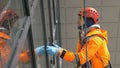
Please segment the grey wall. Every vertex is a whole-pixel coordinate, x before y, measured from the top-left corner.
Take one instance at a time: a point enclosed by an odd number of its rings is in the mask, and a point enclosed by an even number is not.
[[[113,68],[119,68],[120,66],[120,58],[119,60],[120,54],[120,29],[119,25],[120,27],[120,21],[119,23],[120,19],[120,0],[86,0],[87,2],[87,6],[89,6],[93,7],[98,10],[98,11],[100,15],[100,17],[99,22],[102,28],[108,30],[109,43],[108,46],[111,56],[111,61]],[[62,39],[63,47],[64,47],[71,51],[75,51],[76,41],[77,43],[78,37],[78,33],[76,25],[78,24],[76,24],[77,18],[77,14],[81,8],[81,3],[79,2],[83,0],[81,0],[60,0],[61,10],[61,15],[62,31]],[[66,62],[64,62],[64,68],[73,68],[73,65]]]

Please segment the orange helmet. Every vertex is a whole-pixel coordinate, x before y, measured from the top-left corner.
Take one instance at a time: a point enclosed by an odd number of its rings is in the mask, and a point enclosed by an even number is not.
[[[86,14],[86,18],[90,18],[93,19],[94,23],[97,24],[98,22],[99,15],[97,11],[97,10],[91,7],[87,7],[85,8]],[[83,10],[79,12],[78,16],[84,16],[84,10]]]
[[[9,32],[10,30],[13,26],[15,22],[18,18],[17,14],[12,10],[6,10],[2,12],[1,11],[0,18],[0,27],[7,29]]]

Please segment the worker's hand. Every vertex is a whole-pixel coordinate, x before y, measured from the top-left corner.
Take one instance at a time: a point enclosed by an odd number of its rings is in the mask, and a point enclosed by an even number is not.
[[[61,48],[61,47],[48,46],[47,47],[47,53],[50,55],[57,55],[59,52]]]
[[[51,44],[47,45],[46,50],[49,55],[54,55],[58,53],[61,48],[62,47],[60,47],[56,44],[53,43],[51,46]],[[45,46],[39,46],[41,47],[37,47],[35,50],[35,52],[37,55],[41,55],[45,54]]]
[[[35,50],[35,53],[38,55],[43,55],[45,52],[45,46],[39,46],[41,47],[37,47]]]
[[[26,63],[30,62],[30,56],[29,51],[24,51],[20,53],[19,60],[21,63]]]

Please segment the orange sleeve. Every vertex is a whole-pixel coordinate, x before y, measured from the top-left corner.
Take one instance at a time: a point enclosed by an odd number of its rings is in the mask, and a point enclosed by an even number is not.
[[[88,60],[91,60],[93,56],[94,56],[101,44],[102,40],[101,38],[97,37],[93,37],[87,42],[88,50]],[[65,53],[63,58],[61,59],[67,60],[65,61],[71,62],[75,60],[76,59],[75,54],[74,52],[71,52],[65,49],[61,49],[59,53],[59,56],[61,56],[64,50]],[[83,45],[82,49],[79,47],[77,48],[81,50],[78,52],[77,53],[79,57],[79,60],[81,65],[85,63],[86,63],[86,45],[87,44]],[[80,45],[79,43],[78,45]]]
[[[75,57],[75,54],[74,53],[69,51],[65,49],[61,49],[59,53],[60,58],[64,50],[65,52],[64,56],[65,57],[61,58],[67,61],[70,62],[74,61]]]
[[[84,44],[81,50],[78,54],[80,59],[80,63],[81,65],[85,63],[86,63],[86,44],[88,47],[87,46],[88,52],[88,61],[92,59],[92,58],[95,54],[101,45],[102,43],[102,39],[98,37],[91,37],[93,38],[89,38],[91,39],[87,41],[85,45]]]
[[[9,57],[11,50],[10,46],[9,45],[5,45],[1,50],[1,53],[2,63],[6,63]]]
[[[65,61],[71,62],[75,60],[75,53],[73,52],[71,52],[65,49],[61,49],[59,53],[59,55],[60,57],[63,52],[63,50],[66,52],[63,58],[61,59],[67,60]],[[78,52],[76,53],[80,52],[81,46],[80,41],[78,41],[77,46],[76,52]]]
[[[27,51],[23,51],[20,53],[19,60],[21,63],[26,63],[30,61],[31,60],[30,56],[29,51],[25,50]]]

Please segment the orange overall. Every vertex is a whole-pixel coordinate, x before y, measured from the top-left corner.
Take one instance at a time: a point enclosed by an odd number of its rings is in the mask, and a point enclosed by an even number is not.
[[[9,40],[10,38],[10,36],[2,32],[0,32],[0,58],[1,56],[0,61],[0,68],[3,68],[3,65],[7,62],[11,49],[9,45],[7,44],[5,40]]]
[[[5,33],[1,32],[0,33],[0,58],[1,56],[0,61],[0,68],[3,68],[4,65],[7,61],[9,57],[11,51],[11,47],[9,45],[6,41],[6,40],[10,40],[10,36]],[[28,51],[24,51],[26,52],[21,52],[19,58],[20,62],[24,63],[30,61],[30,57],[29,56]]]
[[[10,38],[9,34],[15,25],[15,24],[19,17],[13,10],[6,10],[0,13],[0,68],[3,68],[4,65],[7,61],[10,55],[11,49],[12,49],[9,45],[11,44],[9,44],[5,41],[10,40]],[[20,58],[20,62],[23,62],[31,60],[30,59],[30,57],[28,57],[29,55],[27,51],[25,52],[20,53],[19,60]]]
[[[62,58],[67,61],[70,62],[71,62],[75,61],[76,57],[75,54],[77,54],[79,58],[79,60],[78,60],[80,65],[84,65],[86,62],[86,44],[88,47],[88,55],[87,57],[89,62],[90,60],[90,63],[92,67],[93,68],[103,68],[107,66],[110,60],[110,56],[107,46],[108,41],[107,36],[107,32],[106,30],[102,30],[98,28],[96,28],[93,30],[88,32],[86,36],[96,35],[95,34],[100,35],[98,36],[93,36],[89,39],[87,41],[85,44],[81,45],[80,41],[81,43],[80,39],[77,44],[77,53],[75,53],[68,51],[64,49],[61,49],[59,53],[60,58],[62,54]],[[102,37],[104,38],[101,38]]]

